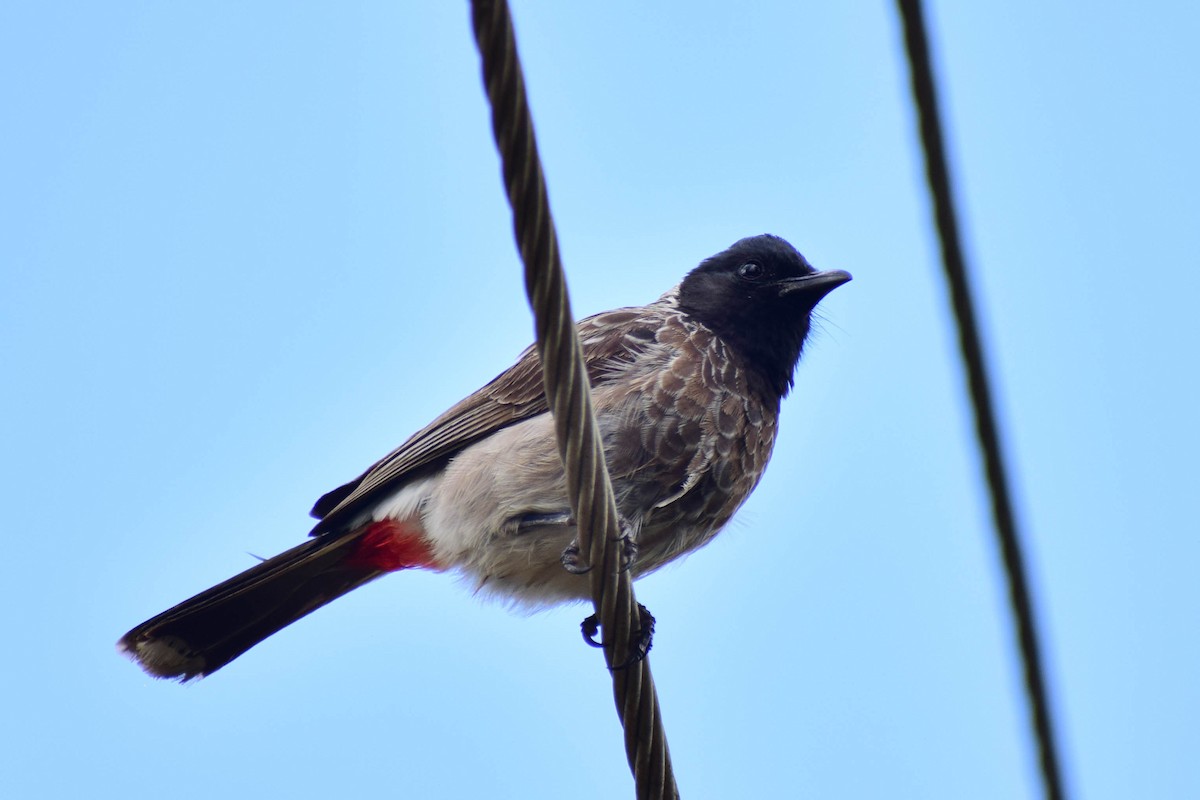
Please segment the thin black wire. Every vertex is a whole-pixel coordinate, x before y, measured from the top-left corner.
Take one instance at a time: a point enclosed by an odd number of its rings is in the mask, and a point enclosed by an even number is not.
[[[920,0],[897,0],[904,28],[914,98],[917,106],[928,181],[932,195],[945,273],[958,331],[979,442],[991,496],[992,512],[1006,574],[1030,705],[1031,721],[1038,748],[1045,796],[1051,800],[1066,798],[1061,772],[1036,623],[1016,519],[1011,498],[989,380],[959,233],[922,8]]]

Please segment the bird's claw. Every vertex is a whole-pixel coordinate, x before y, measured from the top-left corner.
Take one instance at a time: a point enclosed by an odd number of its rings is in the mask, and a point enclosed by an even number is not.
[[[603,647],[603,643],[595,638],[599,631],[600,625],[598,613],[593,613],[583,620],[581,624],[581,632],[586,643],[593,647],[599,648]]]
[[[645,659],[652,647],[655,624],[655,619],[645,606],[639,603],[637,608],[638,614],[637,626],[631,632],[629,647],[629,654],[624,663],[612,666],[613,670],[625,669]],[[598,614],[593,613],[581,622],[581,632],[586,643],[597,648],[603,647],[603,642],[595,638],[601,628]]]
[[[573,540],[563,551],[560,558],[563,568],[572,574],[577,575],[583,575],[591,571],[592,565],[583,563],[581,559],[581,551],[579,545]]]
[[[628,533],[623,533],[616,541],[619,547],[620,569],[624,571],[631,569],[637,561],[639,550],[639,545],[633,536]]]
[[[618,546],[618,558],[621,571],[626,571],[632,568],[638,560],[639,546],[631,531],[631,527],[627,521],[621,518],[620,523],[621,535],[614,541]],[[583,563],[581,549],[577,540],[572,540],[563,551],[560,558],[562,566],[569,572],[576,575],[582,575],[588,573],[594,565]]]

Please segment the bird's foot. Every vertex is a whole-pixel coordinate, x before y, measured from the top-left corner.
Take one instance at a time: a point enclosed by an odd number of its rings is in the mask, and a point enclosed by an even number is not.
[[[625,518],[621,517],[619,523],[621,534],[619,538],[614,540],[619,546],[618,556],[621,571],[630,570],[637,561],[639,546],[633,534],[634,528]],[[584,563],[582,552],[577,540],[573,539],[563,552],[560,558],[562,565],[567,571],[577,575],[587,574],[594,565]]]
[[[637,608],[638,618],[636,627],[631,631],[628,656],[624,663],[610,667],[615,670],[625,669],[645,659],[652,647],[655,624],[655,619],[645,606],[639,603]],[[603,647],[603,642],[595,638],[601,628],[598,614],[592,614],[581,622],[581,631],[585,642],[594,647]]]
[[[576,541],[572,540],[570,544],[563,550],[560,559],[563,568],[575,575],[583,575],[587,573],[592,569],[592,565],[583,563],[580,547]]]
[[[637,561],[639,550],[639,546],[636,540],[628,531],[625,525],[622,523],[622,535],[615,541],[619,548],[620,570],[625,571],[631,569]]]

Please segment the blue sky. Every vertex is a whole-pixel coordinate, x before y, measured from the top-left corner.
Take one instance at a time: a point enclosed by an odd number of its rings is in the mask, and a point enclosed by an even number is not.
[[[447,575],[403,574],[376,582],[283,632],[213,677],[187,686],[151,681],[113,651],[127,627],[299,540],[312,504],[509,363],[532,337],[465,4],[11,4],[0,10],[0,353],[8,387],[0,396],[0,493],[6,508],[0,617],[10,653],[0,664],[0,793],[7,797],[112,797],[169,790],[174,798],[356,795],[523,798],[630,796],[632,789],[601,657],[578,640],[579,606],[524,617],[479,601]],[[1009,623],[931,230],[897,21],[890,3],[517,4],[514,14],[576,312],[650,302],[699,261],[746,234],[782,234],[820,267],[849,269],[856,279],[822,303],[822,322],[783,410],[781,437],[768,475],[728,532],[685,562],[638,583],[639,596],[660,620],[652,658],[678,777],[686,797],[1035,798],[1037,782]],[[961,205],[1044,631],[1069,784],[1086,798],[1199,796],[1200,703],[1197,370],[1200,222],[1199,14],[1190,4],[932,3],[930,16]]]

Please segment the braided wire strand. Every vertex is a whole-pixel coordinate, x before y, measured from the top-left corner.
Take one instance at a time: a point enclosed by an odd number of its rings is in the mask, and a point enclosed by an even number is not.
[[[638,608],[629,571],[621,568],[617,543],[622,533],[591,398],[590,388],[569,299],[507,0],[472,0],[473,27],[482,62],[483,80],[491,107],[494,137],[502,160],[503,180],[513,214],[514,232],[525,268],[525,285],[534,314],[537,348],[543,369],[544,388],[555,423],[556,436],[565,471],[568,496],[577,521],[579,547],[590,565],[591,592],[603,633],[603,650],[612,678],[617,712],[624,728],[625,749],[639,800],[679,797],[648,659],[620,668],[629,661],[631,636]]]

